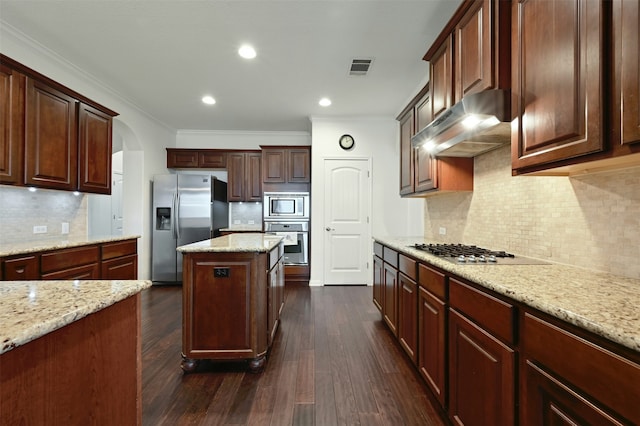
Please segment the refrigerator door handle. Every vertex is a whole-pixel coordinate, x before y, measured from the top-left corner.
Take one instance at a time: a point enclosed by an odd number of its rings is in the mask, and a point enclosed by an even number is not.
[[[171,228],[174,240],[175,239],[177,239],[177,231],[176,227],[177,223],[175,216],[176,216],[176,201],[177,193],[174,193],[172,199],[172,213],[170,217],[171,223]]]
[[[174,200],[175,200],[175,215],[174,213],[175,221],[175,235],[178,240],[180,237],[180,218],[179,214],[180,202],[180,194],[178,193]]]

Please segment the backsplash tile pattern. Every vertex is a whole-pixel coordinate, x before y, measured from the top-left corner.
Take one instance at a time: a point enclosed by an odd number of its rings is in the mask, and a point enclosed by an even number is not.
[[[258,202],[229,202],[230,212],[230,221],[229,226],[233,228],[233,225],[250,225],[254,224],[260,226],[262,222],[263,212],[262,203]],[[239,221],[239,223],[234,223],[235,221]]]
[[[475,158],[474,192],[445,194],[425,199],[425,238],[432,241],[472,244],[586,268],[640,279],[640,173],[640,167],[568,178],[560,177],[511,176],[510,148],[507,146]],[[446,235],[439,235],[440,226],[446,228]]]
[[[70,238],[85,238],[87,234],[87,198],[82,194],[77,196],[70,192],[39,189],[35,192],[30,192],[27,188],[0,186],[0,244],[30,241],[59,240]],[[33,234],[33,227],[47,225],[47,233],[39,234]],[[63,222],[69,223],[69,234],[64,236],[61,232]]]

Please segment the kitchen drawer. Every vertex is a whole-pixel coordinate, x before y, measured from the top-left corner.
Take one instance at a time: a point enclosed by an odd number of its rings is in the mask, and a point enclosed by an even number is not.
[[[398,254],[399,253],[394,250],[387,247],[384,247],[383,254],[383,260],[390,265],[397,269],[398,267]]]
[[[430,268],[423,264],[418,264],[419,278],[419,285],[438,297],[443,300],[447,300],[446,287],[446,278],[444,274]]]
[[[41,280],[92,280],[100,278],[100,263],[91,263],[91,264],[68,268],[41,275]]]
[[[383,245],[377,242],[374,242],[374,254],[379,257],[382,258],[383,258]]]
[[[36,280],[39,278],[38,259],[37,253],[32,255],[26,255],[10,257],[3,260],[2,264],[4,272],[3,279],[7,281],[32,280]]]
[[[415,260],[408,257],[404,255],[400,254],[398,260],[399,270],[408,277],[417,282],[417,263]]]
[[[461,312],[491,333],[502,340],[507,343],[513,344],[515,339],[514,328],[514,321],[516,313],[516,308],[512,305],[454,279],[450,277],[449,282],[449,298],[450,306]]]
[[[78,266],[93,263],[97,264],[100,260],[100,247],[95,244],[90,246],[86,246],[70,248],[43,253],[41,256],[41,263],[40,272],[42,276],[51,272],[68,269]]]
[[[127,241],[122,241],[107,243],[102,244],[101,249],[101,259],[106,260],[114,258],[128,255],[137,254],[137,240],[125,240]]]
[[[101,264],[101,274],[100,278],[106,280],[133,280],[137,279],[137,254],[131,254],[133,255],[124,256],[104,261]]]
[[[607,407],[620,414],[635,424],[640,423],[640,407],[638,401],[640,378],[640,365],[587,340],[525,311],[522,321],[522,351],[525,358],[552,372],[554,376]]]

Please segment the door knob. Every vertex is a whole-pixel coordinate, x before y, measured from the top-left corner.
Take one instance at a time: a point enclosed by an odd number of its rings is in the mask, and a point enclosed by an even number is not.
[[[326,227],[326,229],[325,227],[326,231],[331,231],[336,230],[334,228]]]

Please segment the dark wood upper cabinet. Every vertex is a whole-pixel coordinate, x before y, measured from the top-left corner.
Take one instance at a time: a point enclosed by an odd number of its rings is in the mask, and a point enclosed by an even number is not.
[[[453,68],[453,36],[449,35],[429,58],[431,105],[431,113],[432,119],[435,119],[453,104],[453,85],[454,81]]]
[[[310,183],[311,179],[310,170],[311,160],[310,151],[310,147],[293,147],[281,146],[275,147],[261,146],[262,150],[262,181],[265,183],[286,184],[291,183]]]
[[[599,152],[605,149],[603,104],[604,72],[605,9],[607,2],[596,0],[569,0],[558,2],[551,2],[544,0],[513,1],[512,76],[512,108],[515,118],[512,128],[512,166],[515,171]]]
[[[0,117],[0,183],[5,183],[46,188],[107,194],[111,193],[112,119],[117,113],[96,103],[82,95],[3,55],[0,55],[0,100],[2,107]]]
[[[248,151],[246,152],[228,152],[227,157],[228,185],[228,201],[240,202],[243,201],[262,201],[262,176],[260,172],[261,164],[261,153],[258,151]]]
[[[83,192],[111,194],[111,183],[112,133],[112,117],[97,109],[85,104],[81,103],[79,107],[79,133],[78,138],[79,176],[78,189]]]
[[[46,188],[70,190],[77,190],[78,132],[78,100],[44,83],[27,77],[26,114],[26,142],[25,147],[26,169],[25,184]]]
[[[188,168],[220,168],[224,169],[227,165],[226,161],[227,151],[216,149],[193,149],[171,148],[167,148],[167,168],[173,168],[177,169]]]
[[[614,70],[612,74],[614,83],[612,112],[614,116],[612,129],[614,144],[628,145],[640,143],[640,82],[638,78],[640,71],[640,33],[638,29],[640,25],[640,8],[637,0],[613,0],[613,44],[614,58],[613,62]]]
[[[24,156],[24,118],[25,76],[17,71],[3,64],[0,64],[0,183],[7,184],[23,184]]]
[[[415,164],[414,159],[415,151],[411,145],[411,138],[414,134],[414,110],[410,109],[403,116],[399,118],[400,130],[400,195],[407,195],[415,192],[414,183]]]
[[[460,101],[465,96],[494,88],[509,89],[511,80],[511,71],[509,57],[511,42],[511,9],[509,1],[481,0],[469,1],[469,6],[455,26],[455,55],[454,66],[455,86],[454,103]]]

